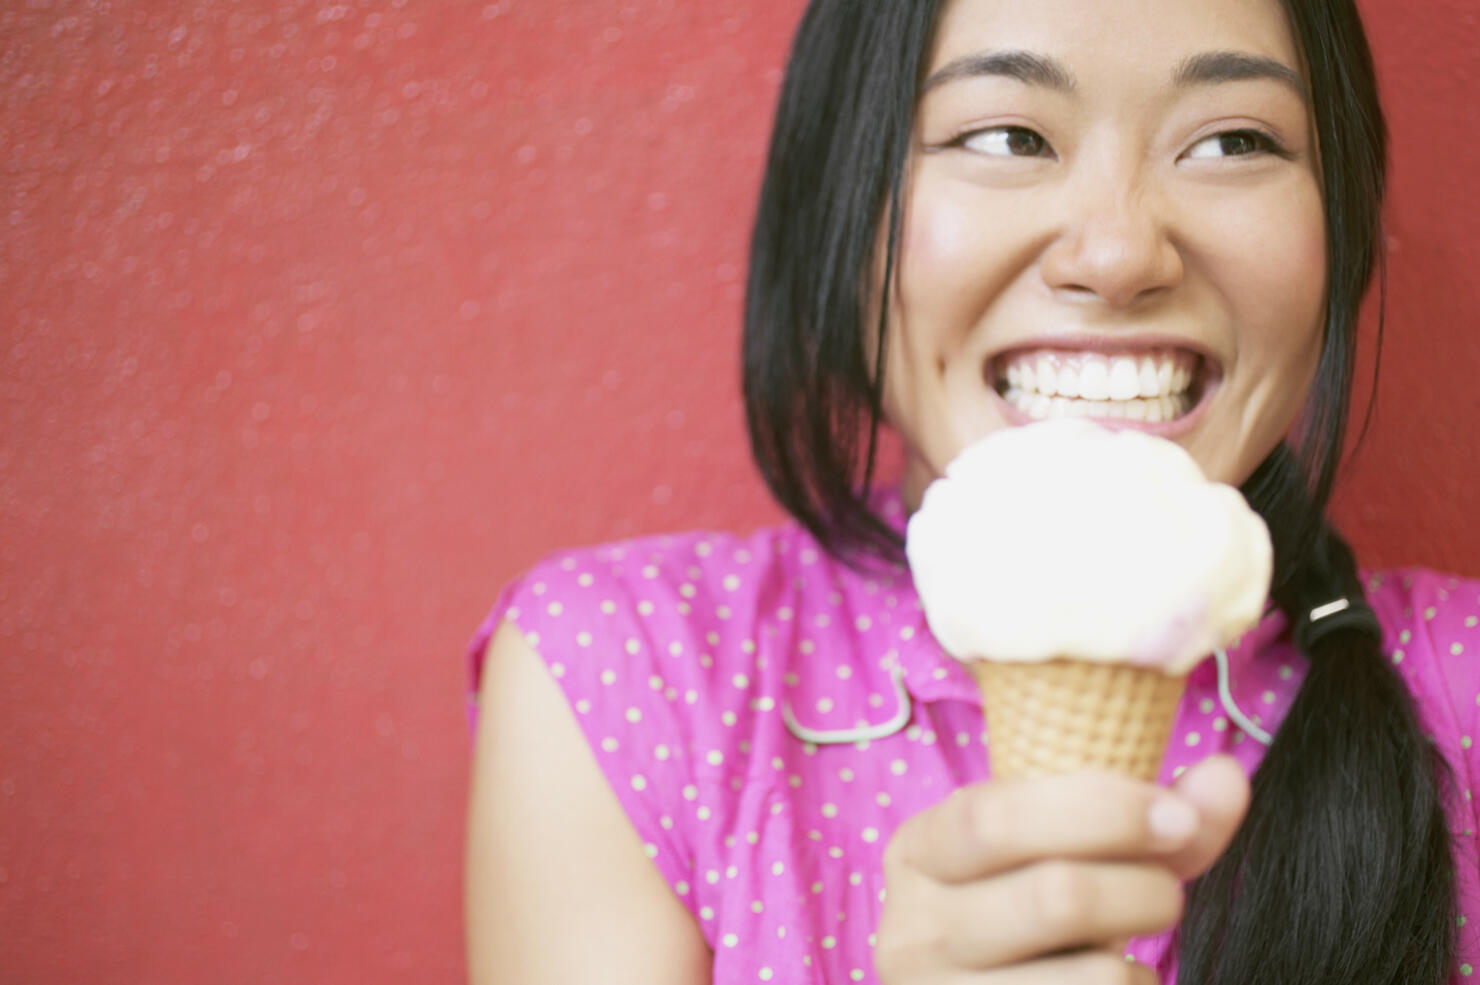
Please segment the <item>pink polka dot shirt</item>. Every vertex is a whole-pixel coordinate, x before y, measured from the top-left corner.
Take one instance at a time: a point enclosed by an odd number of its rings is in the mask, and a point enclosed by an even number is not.
[[[474,692],[488,639],[501,619],[517,624],[564,692],[594,754],[657,868],[697,921],[714,952],[713,981],[719,985],[759,982],[820,983],[874,982],[873,947],[883,888],[881,853],[897,825],[958,787],[989,778],[979,691],[967,672],[932,638],[906,570],[857,573],[828,556],[795,524],[743,536],[703,533],[659,537],[555,555],[507,587],[469,647]],[[1473,789],[1480,760],[1472,744],[1480,719],[1480,584],[1415,570],[1369,575],[1369,599],[1385,628],[1384,647],[1415,698],[1422,722],[1454,770],[1456,786],[1450,812],[1458,877],[1458,955],[1453,982],[1469,981],[1480,962],[1480,888]],[[1227,650],[1233,703],[1255,725],[1274,731],[1302,681],[1304,665],[1277,610]],[[1252,773],[1265,747],[1238,727],[1220,702],[1214,660],[1192,671],[1161,780],[1214,753],[1228,752]],[[1155,967],[1168,946],[1166,936],[1132,940],[1128,953]],[[885,509],[903,523],[895,497]]]

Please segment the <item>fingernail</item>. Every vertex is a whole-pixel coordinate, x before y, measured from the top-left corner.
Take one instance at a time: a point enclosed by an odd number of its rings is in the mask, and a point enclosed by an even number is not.
[[[1198,823],[1198,816],[1195,810],[1183,801],[1173,797],[1163,797],[1153,802],[1148,811],[1148,823],[1151,830],[1158,838],[1171,843],[1183,841],[1195,831]]]

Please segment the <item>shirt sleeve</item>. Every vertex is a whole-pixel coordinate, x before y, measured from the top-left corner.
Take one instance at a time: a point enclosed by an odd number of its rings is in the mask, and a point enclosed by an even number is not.
[[[623,583],[593,552],[548,558],[506,587],[469,645],[469,726],[476,730],[478,686],[489,640],[503,621],[517,626],[561,689],[596,760],[651,859],[685,905],[695,908],[689,884],[695,864],[682,813],[672,809],[694,788],[689,721],[681,694],[660,676],[658,643],[647,630]]]
[[[1480,750],[1475,749],[1475,738],[1480,727],[1480,582],[1414,569],[1389,575],[1400,582],[1403,591],[1379,591],[1395,634],[1386,641],[1389,656],[1414,696],[1421,723],[1449,765],[1451,782],[1445,793],[1456,862],[1456,902],[1457,964],[1455,982],[1469,981],[1480,963],[1480,818],[1474,794],[1480,773]]]

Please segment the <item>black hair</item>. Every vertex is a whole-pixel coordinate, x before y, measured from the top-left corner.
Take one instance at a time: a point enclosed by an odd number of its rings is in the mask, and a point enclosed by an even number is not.
[[[912,136],[916,90],[932,39],[940,1],[811,0],[796,36],[782,89],[752,240],[743,353],[745,405],[754,458],[775,497],[831,553],[855,565],[904,560],[900,533],[869,507],[882,409],[884,321],[897,253],[901,192]],[[1232,844],[1210,871],[1190,885],[1174,951],[1183,985],[1374,985],[1442,983],[1453,961],[1453,857],[1442,802],[1448,769],[1418,724],[1410,696],[1373,636],[1347,629],[1324,636],[1309,647],[1307,676],[1253,779],[1251,808]],[[1386,142],[1371,54],[1352,0],[1282,0],[1307,73],[1320,155],[1328,264],[1326,318],[1321,359],[1294,443],[1280,443],[1241,488],[1267,522],[1275,548],[1274,600],[1297,628],[1314,607],[1341,596],[1361,602],[1364,592],[1350,547],[1324,518],[1346,431],[1360,302],[1382,260],[1381,220]],[[863,332],[867,297],[882,295],[877,333]],[[885,244],[883,271],[874,269],[878,243]]]

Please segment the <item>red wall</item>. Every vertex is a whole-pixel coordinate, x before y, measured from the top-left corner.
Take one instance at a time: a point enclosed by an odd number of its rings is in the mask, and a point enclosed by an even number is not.
[[[452,981],[461,976],[460,860],[466,757],[461,649],[501,582],[549,548],[667,528],[755,524],[776,516],[748,465],[737,401],[736,356],[745,241],[779,69],[801,0],[501,0],[497,3],[39,2],[0,8],[0,904],[0,979],[31,983]],[[1480,29],[1472,0],[1425,0],[1369,5],[1395,133],[1390,320],[1377,424],[1340,503],[1367,564],[1422,563],[1480,575],[1479,236],[1475,235]]]

